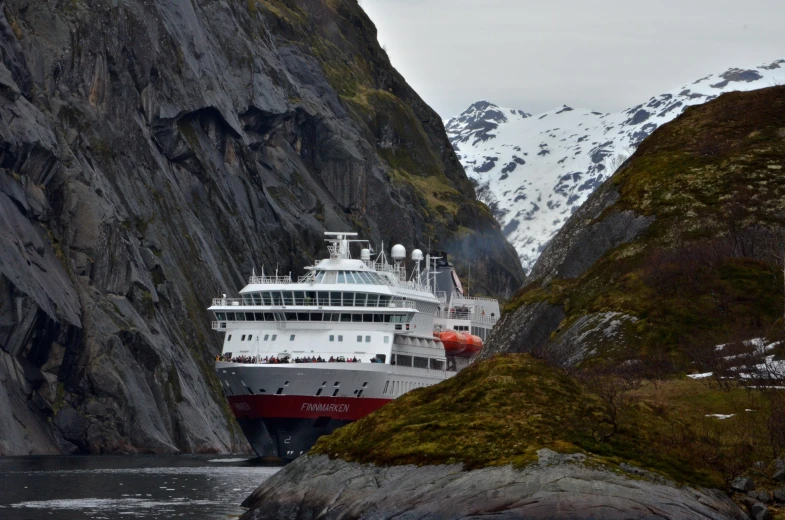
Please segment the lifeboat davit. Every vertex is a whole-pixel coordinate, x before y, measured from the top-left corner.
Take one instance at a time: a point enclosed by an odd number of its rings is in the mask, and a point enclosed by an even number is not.
[[[445,352],[448,355],[466,357],[471,355],[467,350],[469,346],[470,336],[466,334],[452,330],[449,330],[438,333],[438,336],[444,346]]]
[[[469,338],[465,352],[471,356],[478,354],[483,348],[483,343],[482,339],[478,336],[474,335],[469,335],[468,338]]]

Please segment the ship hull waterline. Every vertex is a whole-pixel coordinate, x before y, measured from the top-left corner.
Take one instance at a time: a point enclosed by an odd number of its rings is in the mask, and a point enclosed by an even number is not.
[[[277,458],[288,462],[308,452],[321,436],[328,435],[339,428],[364,417],[393,400],[380,398],[285,395],[245,395],[227,397],[236,419],[253,450],[261,458]]]

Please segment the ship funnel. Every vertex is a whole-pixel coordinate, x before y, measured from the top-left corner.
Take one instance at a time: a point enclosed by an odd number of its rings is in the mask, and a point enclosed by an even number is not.
[[[397,244],[392,247],[391,256],[394,261],[399,262],[406,258],[406,250],[404,246],[400,244]]]
[[[361,249],[360,258],[363,261],[370,261],[370,250],[366,248]]]
[[[423,260],[423,253],[420,249],[416,249],[412,251],[411,258],[414,261],[419,261]]]

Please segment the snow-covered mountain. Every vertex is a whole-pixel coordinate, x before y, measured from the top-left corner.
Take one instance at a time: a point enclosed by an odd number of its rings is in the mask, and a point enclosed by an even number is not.
[[[605,113],[566,106],[537,115],[518,110],[500,107],[485,101],[476,102],[460,115],[447,121],[446,128],[450,139],[468,175],[478,183],[478,196],[491,207],[510,241],[516,248],[526,271],[530,269],[547,243],[569,217],[604,180],[635,150],[639,143],[658,127],[679,115],[686,106],[704,103],[727,91],[757,89],[785,83],[785,59],[750,69],[729,69],[723,73],[704,77],[618,113]]]

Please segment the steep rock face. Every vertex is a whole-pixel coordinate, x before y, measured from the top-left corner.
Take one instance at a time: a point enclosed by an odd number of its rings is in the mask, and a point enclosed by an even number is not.
[[[785,251],[783,209],[785,153],[785,88],[774,87],[750,92],[731,92],[701,106],[688,108],[680,117],[656,130],[606,183],[596,190],[550,242],[531,271],[527,284],[507,306],[507,312],[494,330],[482,355],[510,352],[535,352],[568,367],[596,354],[606,360],[626,360],[667,359],[670,366],[684,368],[688,350],[766,334],[782,315],[781,260]]]
[[[252,508],[242,520],[280,519],[389,518],[403,515],[407,518],[476,519],[488,517],[546,519],[657,519],[661,518],[731,520],[748,518],[728,497],[717,491],[680,487],[663,479],[645,478],[646,472],[627,466],[633,473],[614,472],[583,466],[581,456],[559,454],[545,449],[540,451],[539,463],[517,470],[509,466],[466,471],[459,465],[379,467],[310,455],[302,457],[263,483],[242,505]]]
[[[354,1],[291,0],[236,2],[175,0],[163,2],[6,0],[0,15],[0,339],[2,347],[0,414],[9,418],[0,437],[0,453],[229,451],[246,447],[232,423],[210,366],[221,339],[209,329],[209,298],[241,287],[253,267],[297,272],[324,249],[321,234],[326,229],[357,229],[376,242],[432,245],[455,255],[485,277],[477,291],[504,297],[523,282],[522,269],[487,208],[474,200],[474,192],[450,146],[438,116],[404,83],[376,42],[375,29]]]

